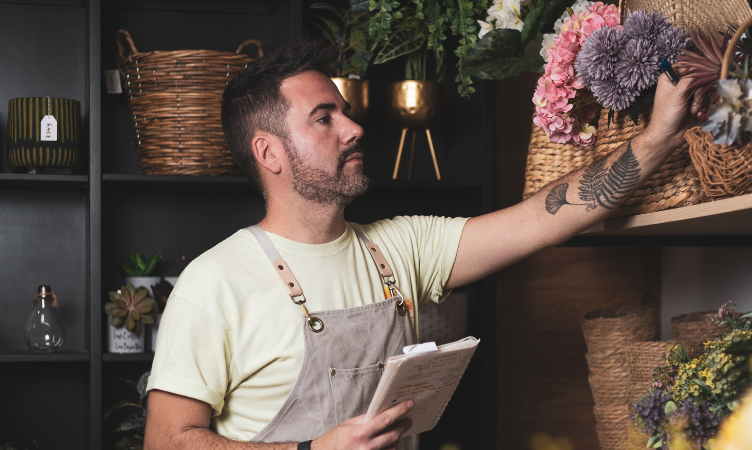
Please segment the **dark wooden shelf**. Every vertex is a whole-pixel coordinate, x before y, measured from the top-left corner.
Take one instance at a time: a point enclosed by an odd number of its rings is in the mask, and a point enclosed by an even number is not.
[[[132,353],[125,353],[121,354],[117,353],[108,353],[106,352],[102,354],[102,360],[105,362],[151,362],[154,356],[154,352]]]
[[[0,362],[84,362],[89,361],[89,353],[85,350],[62,350],[51,353],[36,353],[29,350],[0,350]]]
[[[87,188],[89,179],[87,175],[58,175],[36,174],[6,173],[0,173],[0,188],[44,189],[68,189],[75,190],[80,189],[82,190]]]
[[[587,230],[565,244],[565,246],[612,245],[677,246],[743,246],[752,245],[752,194],[669,210],[614,219],[609,219]]]

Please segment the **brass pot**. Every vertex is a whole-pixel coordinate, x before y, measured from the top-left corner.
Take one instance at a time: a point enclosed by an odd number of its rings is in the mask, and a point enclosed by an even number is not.
[[[434,125],[438,119],[440,113],[442,90],[440,83],[433,81],[401,81],[387,84],[387,94],[389,98],[389,113],[393,120],[402,128],[415,129],[427,129]]]
[[[369,82],[367,80],[348,78],[333,77],[331,79],[335,84],[343,97],[351,106],[350,113],[350,118],[357,123],[364,119],[368,111],[369,103],[369,91],[368,86]]]

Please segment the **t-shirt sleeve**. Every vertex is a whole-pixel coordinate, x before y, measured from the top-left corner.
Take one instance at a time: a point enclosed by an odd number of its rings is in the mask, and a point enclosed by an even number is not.
[[[416,299],[417,297],[419,308],[431,301],[439,303],[444,300],[452,291],[444,289],[453,267],[463,230],[468,218],[452,218],[429,216],[413,216],[407,217],[401,216],[393,219],[393,223],[403,229],[407,228],[412,239],[411,243],[415,266],[418,278]]]
[[[219,415],[224,405],[224,399],[228,383],[231,352],[229,335],[225,327],[201,308],[191,302],[179,297],[174,296],[169,299],[159,326],[158,338],[152,370],[146,390],[157,389],[199,400],[212,405],[214,415]]]

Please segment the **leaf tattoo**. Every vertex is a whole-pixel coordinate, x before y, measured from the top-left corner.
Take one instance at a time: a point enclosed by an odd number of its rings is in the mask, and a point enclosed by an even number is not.
[[[605,168],[606,158],[599,159],[587,167],[580,181],[579,196],[581,200],[586,202],[588,212],[599,206],[609,209],[618,206],[637,184],[639,181],[641,172],[639,163],[632,150],[630,141],[626,150],[606,172]],[[570,184],[564,183],[554,187],[545,198],[546,211],[553,215],[557,213],[563,205],[580,205],[569,203],[566,198],[566,193]]]
[[[555,186],[546,197],[545,202],[547,212],[553,215],[565,204],[570,204],[566,199],[566,192],[569,186],[568,182],[560,185]]]

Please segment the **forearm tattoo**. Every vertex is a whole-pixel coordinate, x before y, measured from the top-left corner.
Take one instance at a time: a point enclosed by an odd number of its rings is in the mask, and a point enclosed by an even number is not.
[[[629,142],[626,150],[607,171],[605,166],[607,158],[602,158],[592,163],[586,168],[580,181],[579,194],[580,200],[587,203],[575,204],[567,202],[568,182],[557,185],[550,191],[545,200],[546,210],[554,216],[563,205],[586,206],[586,211],[591,211],[600,206],[610,209],[619,205],[637,184],[640,178],[641,169]]]

